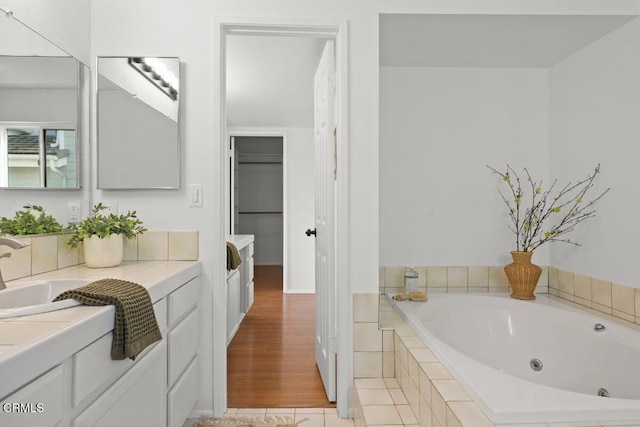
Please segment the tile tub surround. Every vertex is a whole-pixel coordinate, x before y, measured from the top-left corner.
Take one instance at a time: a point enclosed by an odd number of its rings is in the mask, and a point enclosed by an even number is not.
[[[419,338],[389,303],[383,295],[380,299],[380,323],[384,330],[393,330],[393,350],[395,362],[395,378],[378,378],[354,379],[355,426],[380,425],[375,416],[381,414],[390,419],[399,415],[402,422],[392,425],[403,425],[449,427],[480,427],[487,426],[508,427],[594,427],[633,426],[640,427],[639,421],[594,421],[569,423],[493,424],[437,358]],[[414,415],[418,419],[418,423],[407,423],[402,415],[404,410],[400,405],[408,405]],[[392,402],[378,398],[386,393],[381,391],[373,392],[377,399],[371,399],[372,393],[369,389],[384,389],[392,396]],[[557,299],[567,305],[594,314],[595,310],[573,303]],[[640,327],[617,318],[619,322],[634,328]],[[397,391],[398,387],[402,394]]]
[[[65,268],[84,263],[84,255],[82,245],[74,249],[67,245],[70,234],[48,234],[22,237],[16,239],[29,243],[28,247],[16,250],[0,245],[0,253],[12,252],[11,258],[0,258],[0,268],[3,278],[7,281]],[[149,231],[133,239],[125,241],[123,261],[134,261],[138,260],[153,261],[194,261],[198,259],[198,231]]]
[[[0,395],[0,399],[28,381],[45,372],[109,331],[113,330],[113,306],[92,307],[80,305],[66,309],[52,312],[0,320]],[[33,280],[62,279],[75,279],[98,280],[106,277],[133,281],[147,288],[152,302],[158,301],[183,284],[199,275],[202,268],[199,261],[151,261],[133,262],[129,261],[115,267],[100,269],[92,269],[82,265],[74,266],[8,282],[7,287],[16,287]]]
[[[415,268],[419,275],[418,280],[419,290],[425,292],[440,293],[472,293],[476,292],[485,293],[496,293],[509,292],[510,288],[503,266],[421,266]],[[395,294],[404,292],[403,286],[405,266],[380,266],[379,271],[379,283],[380,293],[388,293]],[[541,266],[543,270],[536,289],[536,293],[547,293],[549,282],[549,267]]]
[[[552,267],[549,271],[549,293],[560,298],[614,317],[638,324],[640,324],[640,289],[585,275]]]
[[[393,346],[393,329],[384,330],[379,327],[378,314],[379,301],[380,295],[376,293],[361,293],[353,295],[353,333],[354,341],[353,346],[354,378],[366,378],[395,377]]]

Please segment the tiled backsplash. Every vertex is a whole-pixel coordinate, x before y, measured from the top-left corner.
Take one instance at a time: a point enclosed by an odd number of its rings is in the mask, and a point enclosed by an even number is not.
[[[84,263],[84,256],[81,244],[77,249],[70,248],[66,243],[69,238],[70,234],[50,234],[25,237],[20,237],[16,239],[29,243],[28,247],[18,250],[14,250],[5,246],[0,246],[0,253],[12,252],[11,258],[0,258],[0,268],[5,281],[16,279]],[[198,260],[198,231],[149,231],[130,240],[125,239],[123,259],[127,261],[162,260],[176,261],[181,260]]]
[[[419,290],[424,292],[439,293],[506,292],[510,291],[508,280],[504,272],[504,266],[423,266],[421,267],[414,267],[418,273]],[[381,293],[403,293],[403,285],[405,266],[384,266],[379,268],[379,284]],[[543,270],[535,293],[547,293],[549,281],[548,268],[545,266],[541,266]]]
[[[628,321],[640,324],[640,289],[568,271],[551,267],[549,271],[549,293],[564,299]]]

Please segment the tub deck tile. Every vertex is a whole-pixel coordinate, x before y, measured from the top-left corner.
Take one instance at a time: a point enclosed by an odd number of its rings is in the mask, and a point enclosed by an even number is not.
[[[454,416],[461,426],[488,427],[493,427],[494,425],[474,402],[448,402],[447,423],[447,427],[449,426],[449,418]]]

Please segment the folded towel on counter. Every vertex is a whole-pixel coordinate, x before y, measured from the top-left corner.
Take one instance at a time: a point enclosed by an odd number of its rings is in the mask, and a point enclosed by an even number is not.
[[[234,270],[238,268],[241,263],[241,260],[239,252],[237,248],[234,244],[230,242],[226,242],[227,252],[227,270]]]
[[[145,348],[153,343],[162,339],[149,294],[145,287],[132,282],[118,279],[102,279],[78,288],[66,291],[57,296],[54,301],[73,299],[83,304],[95,306],[115,305],[115,316],[111,354],[112,359],[117,360],[128,358],[133,360]]]

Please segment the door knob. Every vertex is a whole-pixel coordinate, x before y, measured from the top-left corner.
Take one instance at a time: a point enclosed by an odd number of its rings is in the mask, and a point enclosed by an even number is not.
[[[305,234],[310,237],[312,235],[316,236],[316,229],[314,228],[313,230],[309,229],[306,230]]]

